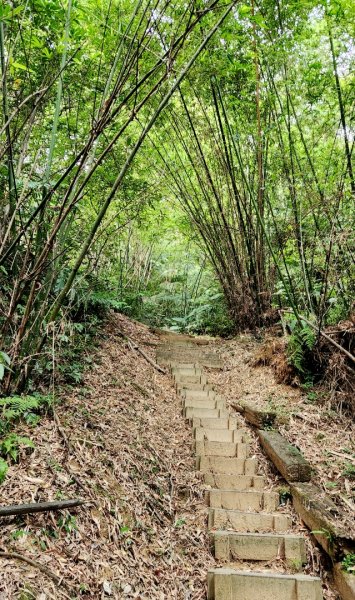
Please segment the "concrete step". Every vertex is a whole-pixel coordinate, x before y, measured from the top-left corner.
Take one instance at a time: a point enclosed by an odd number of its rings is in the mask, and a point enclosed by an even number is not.
[[[206,380],[207,382],[205,375],[192,374],[190,375],[175,375],[174,378],[176,385],[205,385]]]
[[[195,398],[184,399],[183,404],[183,408],[196,408],[217,409],[222,409],[226,411],[226,407],[225,400],[219,397],[214,397],[216,398],[211,397],[203,400],[193,399]]]
[[[178,395],[183,396],[182,392],[187,389],[198,390],[202,391],[213,390],[213,385],[211,384],[199,382],[191,383],[183,383],[180,382],[176,383],[176,390],[178,394]],[[204,379],[206,379],[204,375]]]
[[[194,364],[189,363],[189,366],[184,366],[188,363],[186,363],[179,365],[174,367],[173,366],[171,370],[173,378],[180,377],[178,378],[194,376],[200,376],[198,377],[204,376],[203,369],[199,366],[197,366]]]
[[[234,510],[218,509],[210,509],[208,515],[208,529],[228,529],[240,532],[285,532],[290,530],[292,526],[292,521],[290,517],[282,513],[264,513],[246,512]]]
[[[203,440],[199,441],[195,441],[195,453],[199,456],[205,456],[234,457],[244,459],[248,458],[249,454],[249,444],[242,443],[224,442]]]
[[[238,419],[234,416],[230,416],[225,418],[214,418],[204,417],[194,418],[192,424],[194,429],[199,428],[211,429],[230,430],[236,430],[238,427]]]
[[[215,352],[201,348],[197,348],[193,346],[187,346],[181,347],[176,346],[172,347],[161,348],[157,350],[157,355],[162,355],[162,356],[182,358],[182,362],[184,362],[186,357],[201,357],[206,358],[212,360],[220,360],[218,356]]]
[[[220,508],[230,510],[261,512],[263,511],[268,512],[275,511],[279,505],[279,497],[278,493],[257,491],[240,491],[230,490],[212,489],[207,491],[207,502],[211,508]]]
[[[225,457],[206,456],[196,457],[196,468],[203,473],[230,474],[239,475],[256,475],[258,464],[256,459],[250,458],[245,459]]]
[[[202,371],[202,366],[192,359],[193,360],[176,360],[164,361],[160,364],[166,364],[172,370],[176,368],[180,370],[194,370],[194,369]],[[160,361],[157,356],[157,362],[160,363]]]
[[[180,395],[184,398],[187,399],[205,400],[215,398],[217,395],[215,391],[213,390],[199,390],[187,388],[186,388],[182,390]]]
[[[212,488],[236,490],[239,491],[246,491],[250,489],[261,491],[264,487],[265,483],[264,477],[260,476],[237,475],[214,473],[204,473],[204,483]]]
[[[245,560],[250,561],[269,561],[279,559],[285,561],[296,570],[301,570],[303,564],[307,562],[305,542],[304,537],[298,535],[284,534],[238,533],[223,531],[217,531],[212,533],[212,540],[215,557],[220,560],[231,561]]]
[[[213,409],[203,408],[191,407],[187,407],[184,411],[185,418],[189,419],[193,419],[197,417],[204,418],[227,418],[229,415],[228,411],[221,409]]]
[[[194,437],[196,441],[207,440],[213,442],[240,443],[242,442],[247,443],[251,440],[250,435],[245,430],[239,429],[230,430],[228,429],[211,429],[203,427],[194,427]]]
[[[229,568],[211,569],[208,573],[208,592],[207,596],[208,600],[323,600],[322,588],[320,579],[301,574],[286,575],[277,573],[259,573],[247,571],[240,571]]]
[[[219,359],[206,356],[198,354],[194,352],[190,352],[186,351],[186,352],[177,353],[173,352],[165,353],[157,353],[157,356],[156,356],[158,364],[174,367],[181,366],[192,367],[195,365],[202,366],[207,368],[216,369],[223,369],[223,362]]]
[[[171,368],[182,365],[182,364],[187,367],[190,367],[195,365],[199,367],[203,367],[211,369],[221,370],[223,367],[223,363],[220,361],[213,361],[205,359],[199,358],[192,358],[186,357],[186,363],[182,363],[180,359],[162,359],[164,358],[157,359],[157,363]]]

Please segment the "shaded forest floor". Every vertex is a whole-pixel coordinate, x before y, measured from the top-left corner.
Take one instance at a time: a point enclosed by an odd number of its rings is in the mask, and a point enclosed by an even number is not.
[[[129,335],[153,360],[159,339],[146,327],[119,315],[112,315],[97,339],[91,367],[87,370],[83,383],[75,387],[56,408],[57,422],[51,417],[43,417],[35,429],[21,424],[16,432],[31,437],[35,443],[34,452],[22,455],[18,465],[13,465],[0,489],[0,504],[50,500],[80,496],[90,501],[86,506],[69,512],[40,514],[3,520],[0,550],[17,552],[40,562],[63,579],[64,587],[29,565],[18,561],[0,558],[0,597],[5,599],[36,600],[71,598],[117,598],[198,600],[205,597],[206,571],[216,563],[210,552],[206,526],[206,512],[201,483],[195,471],[190,429],[182,419],[180,404],[168,375],[159,374],[138,352],[129,348],[119,332]],[[211,342],[221,353],[226,365],[225,371],[209,375],[221,388],[227,399],[251,398],[275,406],[291,420],[284,432],[319,469],[319,482],[343,506],[345,522],[350,514],[350,501],[352,480],[344,474],[352,456],[348,453],[354,436],[351,421],[313,403],[298,390],[275,383],[271,369],[264,367],[252,368],[251,363],[259,344],[250,336],[241,336],[231,341],[215,340]],[[261,470],[268,478],[270,489],[284,485],[254,443],[253,449],[261,462]],[[310,572],[327,576],[319,554],[309,546],[311,561]],[[337,596],[326,586],[325,599],[334,600]],[[296,520],[291,507],[284,506]]]

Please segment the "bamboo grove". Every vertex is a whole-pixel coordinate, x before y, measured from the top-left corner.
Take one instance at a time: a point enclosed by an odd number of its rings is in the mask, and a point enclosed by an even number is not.
[[[146,287],[154,275],[155,247],[164,223],[159,222],[159,205],[168,213],[179,213],[184,235],[200,247],[204,267],[211,269],[222,291],[229,315],[236,329],[271,323],[277,310],[301,326],[307,321],[316,332],[350,314],[354,292],[354,208],[353,125],[354,111],[353,38],[354,8],[343,0],[302,1],[295,4],[289,0],[238,2],[202,1],[182,3],[169,0],[67,0],[30,0],[2,3],[0,28],[2,121],[1,126],[0,317],[1,345],[7,367],[2,383],[4,392],[23,389],[37,363],[50,354],[76,299],[77,289],[109,272],[123,290],[122,275],[133,264],[133,277]],[[137,243],[143,225],[152,227],[154,241]],[[191,285],[196,299],[202,276],[200,270]]]

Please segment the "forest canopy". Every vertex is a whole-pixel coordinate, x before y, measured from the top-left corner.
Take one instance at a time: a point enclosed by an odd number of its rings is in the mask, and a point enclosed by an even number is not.
[[[146,0],[18,0],[3,2],[0,8],[1,97],[2,106],[0,184],[2,205],[0,227],[0,372],[4,393],[21,390],[51,362],[53,346],[61,345],[93,315],[99,316],[109,309],[121,311],[155,326],[220,334],[269,325],[281,319],[299,345],[308,350],[320,341],[320,332],[351,317],[355,287],[354,256],[354,46],[355,5],[344,0],[253,0],[249,2]],[[344,346],[351,362],[354,350],[348,342]]]

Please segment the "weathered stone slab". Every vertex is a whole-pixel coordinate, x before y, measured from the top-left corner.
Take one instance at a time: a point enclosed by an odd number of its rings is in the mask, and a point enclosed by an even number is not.
[[[203,371],[202,367],[200,365],[196,365],[196,363],[191,363],[187,363],[187,361],[182,361],[179,365],[172,367],[171,371],[173,375],[185,375],[196,374],[196,372],[200,375]],[[184,366],[187,365],[188,364],[188,366]]]
[[[333,570],[334,582],[337,589],[342,599],[343,600],[355,600],[355,574],[351,574],[346,572],[342,569],[342,565],[339,563],[334,566]]]
[[[212,418],[204,417],[194,418],[192,424],[194,428],[201,427],[208,429],[219,429],[223,430],[227,429],[232,430],[236,430],[238,427],[238,423],[237,419],[233,416],[229,416],[224,418]]]
[[[265,482],[264,477],[258,476],[237,475],[216,473],[204,473],[204,483],[213,488],[234,490],[243,491],[250,490],[250,489],[259,491],[263,490]]]
[[[241,429],[236,429],[232,430],[226,429],[210,429],[202,427],[194,427],[194,437],[196,441],[206,440],[211,441],[225,442],[242,443],[242,442],[247,443],[250,441],[250,437],[246,431]]]
[[[239,491],[231,490],[211,489],[206,492],[206,497],[210,508],[220,508],[228,510],[250,511],[257,512],[267,511],[272,512],[276,510],[279,505],[279,495],[273,492],[251,491]]]
[[[198,365],[213,369],[223,369],[223,362],[219,358],[214,355],[201,354],[194,351],[185,350],[187,351],[180,350],[182,351],[175,351],[157,352],[157,362],[162,365],[166,365],[172,367],[184,365]]]
[[[354,547],[354,532],[341,530],[337,524],[341,516],[337,507],[322,489],[310,483],[293,483],[290,488],[293,500],[293,504],[296,511],[315,537],[324,550],[333,558],[337,558],[341,554],[344,547]]]
[[[201,365],[197,364],[194,360],[189,361],[185,361],[181,360],[179,361],[171,361],[166,363],[171,369],[172,370],[176,368],[180,370],[185,370],[183,369],[190,370],[190,371],[195,369],[196,371],[200,370],[201,372],[202,368]],[[158,359],[157,362],[159,362]]]
[[[174,378],[180,377],[179,378],[194,376],[199,376],[199,377],[203,376],[203,372],[202,368],[194,364],[189,364],[189,366],[186,366],[182,364],[181,365],[173,367],[172,367],[171,371]]]
[[[239,571],[228,568],[211,569],[208,573],[208,592],[207,596],[208,600],[319,600],[323,599],[321,579],[303,575],[287,575],[276,573],[260,573],[248,571]]]
[[[226,418],[230,414],[226,410],[222,409],[214,409],[204,408],[192,407],[188,407],[184,409],[184,414],[185,418],[189,419],[198,418]]]
[[[307,563],[305,543],[305,537],[298,535],[285,534],[245,533],[237,533],[225,531],[215,531],[212,536],[215,557],[220,560],[231,561],[229,560],[269,561],[279,559],[297,564],[299,570],[301,570],[303,564]]]
[[[299,450],[288,442],[279,432],[273,431],[267,431],[259,430],[258,433],[261,444],[266,453],[283,477],[289,482],[297,481],[302,482],[310,481],[312,474],[312,470],[311,466],[305,459]]]
[[[232,403],[232,407],[238,412],[243,415],[246,420],[253,425],[261,429],[270,426],[274,424],[276,420],[276,414],[274,411],[264,410],[243,401],[239,403]]]
[[[209,509],[208,520],[208,529],[224,529],[235,530],[239,532],[284,532],[289,531],[292,527],[292,521],[290,516],[282,513],[264,513],[244,512],[235,510],[217,509]]]
[[[188,388],[191,389],[204,391],[209,390],[213,390],[213,388],[212,384],[203,383],[203,382],[186,383],[182,383],[178,382],[177,384],[176,382],[176,389],[177,393],[181,396],[183,395],[183,391]],[[206,379],[205,376],[204,379]]]
[[[201,381],[203,381],[203,376],[190,374],[192,375],[187,375],[181,376],[175,375],[174,378],[177,386],[182,384],[179,382],[185,382],[184,385],[189,385],[196,384],[201,385]]]
[[[249,445],[241,443],[225,442],[203,440],[201,441],[195,441],[195,453],[200,456],[213,456],[234,457],[242,459],[246,459],[249,454]]]
[[[199,390],[187,388],[185,388],[181,393],[181,397],[188,399],[193,399],[202,400],[214,398],[217,396],[216,392],[213,390]]]
[[[192,398],[190,399],[184,399],[183,404],[184,409],[189,408],[194,408],[217,409],[222,409],[226,411],[226,407],[224,399],[214,398],[210,398],[212,399],[207,398],[202,400]]]
[[[256,459],[250,458],[245,459],[224,457],[206,456],[198,456],[196,459],[196,467],[203,473],[211,472],[216,473],[246,475],[255,475],[258,464]]]

